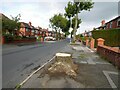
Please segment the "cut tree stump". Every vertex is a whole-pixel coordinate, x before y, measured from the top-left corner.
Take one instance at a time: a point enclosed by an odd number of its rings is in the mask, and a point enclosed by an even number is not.
[[[75,65],[72,59],[72,55],[67,53],[56,53],[55,63],[52,64],[48,69],[49,74],[55,75],[59,75],[64,73],[64,74],[75,77],[77,74],[76,73],[77,67],[76,63]]]

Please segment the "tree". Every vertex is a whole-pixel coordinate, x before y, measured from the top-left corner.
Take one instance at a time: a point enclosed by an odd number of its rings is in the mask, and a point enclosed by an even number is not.
[[[7,17],[3,15],[2,18],[2,25],[3,33],[6,33],[8,30],[9,33],[14,35],[15,29],[17,29],[17,31],[20,27],[20,23],[18,22],[20,18],[17,17],[19,16],[15,17],[15,19],[12,18],[12,20]]]
[[[77,29],[78,29],[80,24],[82,23],[81,19],[78,19],[77,17],[77,23],[78,21],[77,25]],[[72,21],[72,28],[76,27],[75,26],[75,18],[73,18]]]
[[[77,2],[74,0],[74,5],[72,6],[76,9],[74,11],[75,17],[75,21],[74,34],[73,32],[74,36],[73,38],[74,42],[76,38],[75,39],[77,28],[78,19],[77,21],[78,18],[78,13],[81,13],[83,10],[90,11],[91,8],[93,8],[93,4],[95,4],[91,1],[93,0],[85,0],[82,2]]]
[[[69,26],[71,26],[71,19],[74,15],[74,10],[73,3],[72,2],[68,2],[67,7],[65,7],[65,15],[64,13],[65,17],[67,17],[69,20]]]
[[[20,17],[21,19],[21,15],[19,14],[15,17],[14,17],[11,15],[12,20],[18,23],[19,21],[20,19],[21,21]]]
[[[11,14],[11,17],[15,24],[14,26],[14,32],[13,32],[15,36],[15,32],[17,32],[15,30],[19,30],[20,26],[20,22],[19,22],[21,19],[20,20],[21,16],[19,13],[16,17],[13,17]]]
[[[50,19],[50,23],[52,27],[57,31],[55,32],[59,31],[59,39],[60,37],[60,30],[62,30],[62,32],[68,32],[69,28],[69,22],[63,15],[59,13],[60,14],[56,14]],[[57,36],[56,37],[57,39]]]
[[[75,26],[75,18],[73,18],[72,20],[72,24],[71,27],[74,28]],[[77,25],[77,29],[78,29],[80,24],[82,23],[81,19],[78,19],[77,22],[78,22]],[[71,33],[71,39],[74,32],[74,29]]]
[[[75,20],[74,29],[73,27],[74,31],[73,33],[74,35],[73,39],[75,42],[75,38],[78,25],[79,25],[78,22],[79,18],[78,20],[78,14],[82,12],[84,10],[90,11],[90,10],[93,6],[94,2],[93,4],[92,0],[82,0],[82,2],[77,2],[74,0],[74,3],[70,2],[68,2],[68,7],[67,8],[65,7],[66,14],[65,15],[69,17],[67,18],[74,16]],[[68,10],[69,9],[71,10]]]

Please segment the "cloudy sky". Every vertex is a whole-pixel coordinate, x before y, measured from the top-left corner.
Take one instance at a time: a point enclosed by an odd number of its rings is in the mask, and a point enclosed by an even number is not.
[[[3,0],[0,4],[1,5],[0,12],[4,14],[8,17],[11,18],[10,15],[14,16],[14,17],[18,15],[19,14],[21,14],[21,22],[26,22],[27,24],[30,20],[32,23],[32,25],[36,26],[35,27],[39,26],[43,28],[49,28],[49,20],[54,14],[61,13],[65,13],[64,9],[67,4],[68,1],[73,1],[71,0],[52,0],[29,0],[23,1],[25,0]],[[82,33],[86,30],[87,31],[91,30],[95,27],[97,27],[101,25],[101,21],[104,20],[107,22],[112,19],[118,16],[118,1],[120,0],[92,0],[95,2],[93,7],[90,12],[86,11],[84,11],[79,14],[79,18],[81,18],[82,22],[79,29],[78,29],[77,33]],[[49,30],[51,30],[50,28]]]

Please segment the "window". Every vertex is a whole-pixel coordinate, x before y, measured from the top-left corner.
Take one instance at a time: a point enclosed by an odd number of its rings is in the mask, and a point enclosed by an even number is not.
[[[34,30],[30,31],[34,33]]]
[[[29,31],[28,27],[27,29],[26,27],[26,31]]]
[[[120,19],[118,19],[117,24],[117,26],[120,26]]]
[[[110,22],[110,28],[112,28],[112,22]]]
[[[37,29],[36,31],[36,35],[38,33]]]

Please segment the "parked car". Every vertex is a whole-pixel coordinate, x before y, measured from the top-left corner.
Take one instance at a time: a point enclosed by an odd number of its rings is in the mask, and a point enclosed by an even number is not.
[[[49,37],[45,37],[45,40],[48,41],[55,41],[56,39],[57,38]]]

